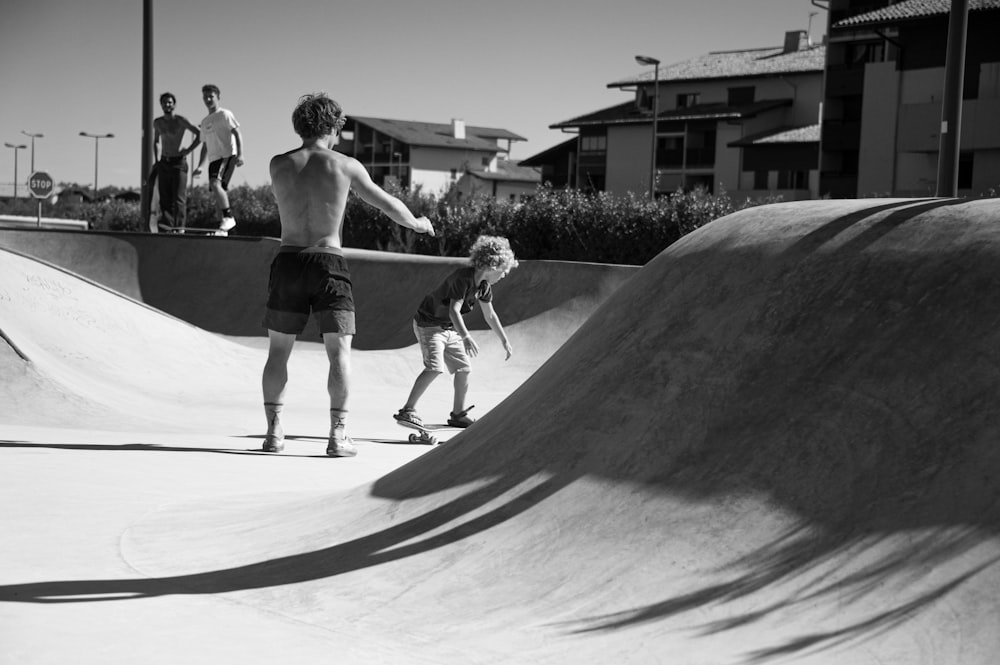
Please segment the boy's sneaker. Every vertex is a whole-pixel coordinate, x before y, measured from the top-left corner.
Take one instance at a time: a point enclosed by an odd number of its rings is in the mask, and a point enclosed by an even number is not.
[[[422,428],[423,425],[422,419],[416,413],[415,409],[409,408],[403,408],[394,415],[394,419],[399,422],[403,422],[412,424]]]
[[[460,428],[466,428],[475,422],[475,419],[468,416],[468,412],[475,407],[471,406],[459,413],[451,412],[447,422],[449,426]]]
[[[271,434],[265,435],[265,437],[262,449],[264,452],[273,453],[280,453],[284,448],[284,444],[283,437]]]
[[[344,428],[340,426],[334,429],[334,434],[329,437],[326,455],[333,457],[352,457],[357,455],[357,450],[351,438],[344,433]]]
[[[236,226],[236,220],[232,217],[223,217],[219,229],[223,231],[228,231]]]

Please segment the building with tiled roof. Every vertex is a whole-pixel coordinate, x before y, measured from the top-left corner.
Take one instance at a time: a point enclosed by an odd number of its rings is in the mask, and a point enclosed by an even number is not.
[[[496,173],[495,181],[503,181],[505,171],[498,171],[498,164],[504,164],[513,142],[527,139],[505,129],[467,125],[461,120],[453,120],[448,124],[369,117],[349,116],[335,150],[356,157],[368,170],[375,182],[383,186],[393,183],[405,188],[419,187],[430,193],[441,193],[456,185],[466,174],[476,172]],[[520,191],[522,179],[520,173],[511,180],[513,189]]]
[[[488,168],[470,168],[459,180],[455,187],[460,196],[484,195],[497,199],[517,202],[533,195],[541,183],[541,169],[518,164],[506,159],[499,159]]]
[[[700,187],[710,191],[724,190],[736,196],[780,193],[789,199],[806,198],[816,195],[819,159],[817,126],[826,47],[812,44],[802,31],[786,32],[783,46],[711,52],[676,64],[644,67],[634,75],[606,84],[610,88],[633,91],[632,100],[549,125],[553,128],[577,133],[577,138],[520,162],[541,168],[544,180],[554,185],[626,193],[649,193],[652,175],[657,196]],[[656,106],[656,157],[653,165],[653,101]]]
[[[939,17],[949,14],[952,6],[952,0],[904,0],[891,5],[839,20],[834,27],[839,28],[873,26],[898,23],[902,21],[932,17]],[[1000,9],[1000,0],[968,0],[968,8],[971,13],[982,10]]]
[[[952,7],[950,0],[831,0],[829,4],[828,47],[821,136],[820,194],[838,197],[861,197],[874,195],[929,196],[938,192],[938,165],[942,134],[942,107],[950,14]],[[1000,48],[1000,0],[969,0],[965,50],[960,122],[949,129],[960,138],[957,173],[959,195],[981,195],[1000,183]]]

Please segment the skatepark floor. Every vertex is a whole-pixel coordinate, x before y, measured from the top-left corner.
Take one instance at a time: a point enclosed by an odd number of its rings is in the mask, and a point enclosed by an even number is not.
[[[878,199],[779,203],[740,211],[687,235],[640,269],[524,261],[496,300],[516,352],[510,363],[489,331],[475,330],[482,347],[469,389],[479,421],[435,447],[413,445],[393,419],[422,363],[407,335],[409,301],[452,268],[454,261],[354,253],[367,331],[353,353],[350,432],[360,448],[357,458],[327,458],[326,356],[321,344],[304,339],[293,352],[285,414],[286,450],[278,456],[258,452],[265,428],[258,385],[266,351],[256,326],[260,273],[275,245],[250,239],[0,234],[0,395],[0,664],[286,662],[587,665],[622,664],[993,665],[1000,650],[1000,448],[997,444],[1000,361],[1000,204],[996,200]],[[442,377],[420,403],[425,421],[443,420],[451,406],[450,383]]]

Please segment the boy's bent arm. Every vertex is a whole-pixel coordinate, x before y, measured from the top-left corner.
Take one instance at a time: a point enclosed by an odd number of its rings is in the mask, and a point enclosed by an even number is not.
[[[449,309],[449,317],[456,331],[462,338],[465,349],[468,354],[473,357],[477,355],[479,349],[478,345],[472,337],[465,323],[461,310],[464,301],[459,299],[451,301]]]

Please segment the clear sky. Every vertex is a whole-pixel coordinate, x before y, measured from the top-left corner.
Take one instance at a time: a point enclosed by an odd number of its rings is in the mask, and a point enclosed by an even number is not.
[[[178,96],[177,112],[197,124],[206,112],[199,93],[202,83],[214,83],[222,89],[222,106],[234,112],[244,131],[246,165],[235,174],[233,184],[266,185],[269,158],[299,145],[289,119],[297,97],[307,92],[326,91],[352,115],[447,123],[458,117],[470,125],[505,128],[528,139],[513,145],[512,158],[521,160],[569,138],[548,125],[628,100],[629,94],[606,85],[641,71],[633,55],[650,55],[669,65],[710,51],[782,45],[785,31],[808,28],[817,41],[825,31],[827,15],[808,0],[695,0],[687,3],[662,0],[463,0],[368,0],[337,2],[329,0],[153,0],[155,116],[160,114],[158,95],[167,90]],[[0,16],[0,142],[31,145],[22,131],[45,134],[35,142],[35,167],[50,172],[57,182],[94,183],[94,139],[79,136],[79,132],[116,135],[100,142],[98,184],[139,187],[141,166],[142,0],[4,0]],[[0,184],[14,181],[13,150],[0,152]],[[19,153],[18,175],[22,183],[30,165],[30,148]]]

